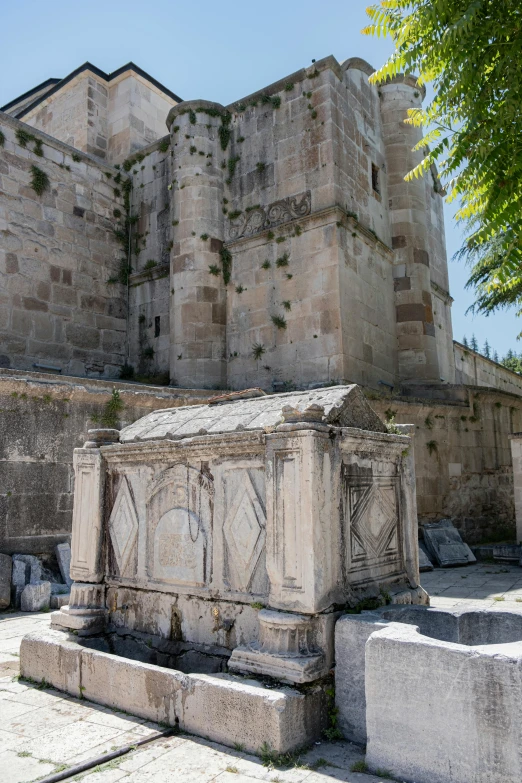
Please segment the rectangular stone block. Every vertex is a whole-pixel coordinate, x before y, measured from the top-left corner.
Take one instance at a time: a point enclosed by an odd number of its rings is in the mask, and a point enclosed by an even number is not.
[[[11,589],[12,567],[12,558],[8,555],[0,554],[0,609],[4,609],[9,607],[11,600]]]
[[[70,641],[66,635],[60,631],[47,630],[26,635],[22,640],[20,650],[20,671],[22,676],[40,682],[44,681],[65,692],[77,697],[81,695],[80,665],[82,649],[76,642]]]
[[[30,584],[26,585],[21,594],[21,611],[26,612],[36,612],[50,608],[51,588],[51,583],[46,580],[36,584]]]
[[[70,593],[61,594],[57,594],[51,595],[50,604],[51,609],[57,610],[64,606],[68,605],[70,600]]]
[[[20,609],[20,603],[21,595],[30,577],[30,568],[24,561],[12,559],[12,574],[11,578],[12,588],[12,599],[14,607]]]
[[[71,554],[71,546],[67,543],[63,543],[56,546],[56,555],[61,575],[65,583],[70,586],[73,581],[70,576]]]
[[[92,650],[82,649],[82,684],[84,697],[101,704],[114,708],[122,709],[133,714],[158,722],[163,722],[173,725],[182,707],[181,690],[186,684],[187,677],[180,672]]]
[[[213,740],[227,745],[242,744],[247,751],[256,753],[265,742],[276,752],[282,753],[294,748],[306,746],[318,738],[324,725],[325,711],[324,693],[320,687],[310,689],[305,695],[291,688],[266,689],[254,680],[239,680],[229,675],[219,674],[215,675],[190,675],[191,687],[184,699],[183,711],[180,721],[180,727],[187,731],[207,736]]]

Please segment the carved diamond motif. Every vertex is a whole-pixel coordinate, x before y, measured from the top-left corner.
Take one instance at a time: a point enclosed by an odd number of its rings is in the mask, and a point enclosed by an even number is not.
[[[240,583],[239,589],[248,590],[265,541],[265,527],[266,519],[264,511],[249,475],[245,470],[241,487],[224,523],[223,530],[227,547],[236,569]]]
[[[109,521],[109,529],[111,540],[120,574],[123,573],[127,565],[135,542],[138,530],[138,521],[135,508],[126,477],[123,477],[111,514]]]

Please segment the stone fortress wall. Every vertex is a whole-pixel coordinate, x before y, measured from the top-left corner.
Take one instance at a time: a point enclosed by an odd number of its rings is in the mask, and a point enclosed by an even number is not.
[[[191,389],[262,387],[270,392],[348,381],[364,386],[381,417],[394,411],[398,422],[417,425],[417,488],[420,520],[451,516],[469,541],[497,536],[514,528],[509,434],[519,428],[522,378],[453,341],[440,183],[434,170],[422,179],[405,184],[404,174],[418,159],[411,151],[419,132],[402,124],[408,108],[419,105],[423,94],[411,78],[399,79],[378,89],[367,84],[371,66],[356,58],[341,64],[328,57],[228,106],[202,101],[182,102],[132,65],[109,76],[89,65],[57,84],[55,79],[8,105],[0,120],[5,145],[0,148],[0,366],[26,371],[38,370],[94,378],[117,378],[126,362],[142,377]],[[39,197],[30,186],[32,165],[47,173],[51,188]],[[68,446],[82,438],[87,423],[84,415],[74,436],[68,420]],[[131,235],[121,246],[121,228],[130,217]],[[16,134],[21,130],[34,136],[23,146]],[[47,136],[38,126],[53,132],[63,140]],[[61,502],[62,488],[55,495],[56,509]],[[58,426],[52,416],[44,427]]]
[[[114,215],[123,210],[123,197],[116,195],[112,179],[118,172],[97,159],[82,153],[38,131],[31,132],[34,138],[24,143],[16,136],[20,131],[29,132],[28,127],[3,113],[0,117],[0,129],[4,137],[4,144],[0,151],[0,366],[26,369],[54,367],[70,375],[117,376],[124,361],[127,319],[125,293],[119,285],[108,285],[107,281],[119,273],[121,250],[113,231],[118,222]],[[31,186],[33,165],[46,174],[49,181],[49,189],[39,196]],[[41,156],[36,141],[41,143]]]

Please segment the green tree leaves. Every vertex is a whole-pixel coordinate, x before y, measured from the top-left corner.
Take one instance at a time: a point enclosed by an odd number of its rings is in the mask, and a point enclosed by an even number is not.
[[[382,0],[366,11],[372,23],[362,32],[373,35],[390,35],[395,43],[395,51],[386,63],[370,78],[373,83],[381,83],[398,74],[416,72],[420,84],[433,82],[435,97],[425,109],[412,109],[406,122],[430,129],[416,148],[426,150],[423,160],[405,179],[421,176],[432,164],[437,163],[441,180],[450,200],[461,199],[457,217],[466,227],[467,238],[459,256],[474,265],[469,283],[477,292],[475,311],[488,313],[499,307],[522,304],[522,114],[520,110],[522,83],[522,0]]]

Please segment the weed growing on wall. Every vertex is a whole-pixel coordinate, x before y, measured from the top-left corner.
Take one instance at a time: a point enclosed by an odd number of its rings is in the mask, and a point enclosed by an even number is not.
[[[5,143],[5,136],[3,132],[1,130],[0,133],[0,147],[4,147]]]
[[[259,343],[254,343],[252,347],[252,354],[253,358],[257,360],[260,359],[265,352],[265,349],[263,345]]]
[[[118,390],[114,389],[112,392],[111,397],[104,406],[101,414],[93,414],[90,420],[94,423],[98,423],[107,428],[117,428],[119,423],[119,415],[125,407],[125,405]]]
[[[31,186],[37,195],[41,195],[50,188],[50,181],[48,175],[38,167],[32,164],[31,169]]]
[[[286,319],[282,316],[276,315],[272,315],[271,319],[275,326],[279,329],[286,329],[287,325]]]

